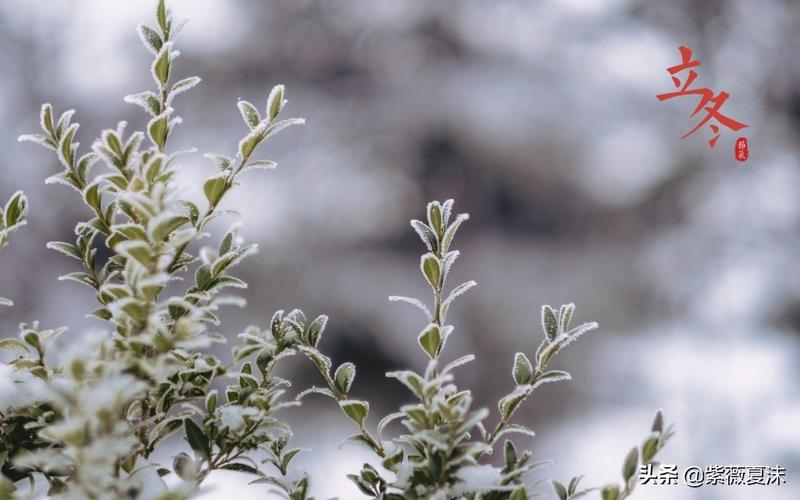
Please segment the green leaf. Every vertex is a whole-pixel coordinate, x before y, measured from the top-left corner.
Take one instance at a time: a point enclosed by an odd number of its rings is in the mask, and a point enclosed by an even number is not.
[[[20,223],[28,213],[28,198],[20,191],[16,191],[7,202],[2,212],[5,220],[5,227],[8,228],[12,227]]]
[[[212,207],[216,206],[219,202],[224,194],[226,189],[227,178],[227,174],[223,173],[207,179],[204,185],[204,192],[207,200]]]
[[[210,269],[209,265],[203,265],[198,267],[195,273],[195,277],[196,287],[200,290],[207,290],[210,285],[212,284],[213,280]]]
[[[48,242],[46,246],[49,249],[57,251],[82,262],[83,258],[77,247],[69,243],[54,241],[52,242]]]
[[[246,164],[242,171],[255,170],[269,170],[273,169],[277,167],[277,162],[269,160],[257,160]]]
[[[639,455],[637,447],[633,447],[628,453],[626,457],[623,465],[622,472],[623,477],[627,483],[636,473],[638,466]]]
[[[498,403],[498,408],[503,419],[507,421],[519,405],[527,396],[527,391],[520,388],[502,398]]]
[[[231,463],[227,463],[219,467],[222,469],[248,473],[258,475],[261,473],[253,466],[238,462],[233,462]]]
[[[218,400],[218,390],[210,390],[206,396],[205,401],[206,408],[209,414],[213,414],[217,408]]]
[[[308,341],[310,345],[316,347],[320,340],[328,321],[328,317],[324,315],[321,315],[316,318],[312,322],[309,326],[306,335]]]
[[[429,202],[427,209],[428,220],[430,227],[434,230],[437,235],[442,235],[443,231],[442,222],[442,217],[441,206],[439,202]]]
[[[506,439],[504,446],[504,456],[506,469],[510,471],[514,469],[517,463],[518,459],[516,449],[512,441]]]
[[[360,426],[363,426],[369,411],[369,403],[365,401],[353,400],[344,400],[340,402],[340,406],[346,415],[352,420]]]
[[[165,147],[169,129],[168,118],[167,113],[162,113],[151,120],[148,124],[148,134],[152,142],[162,151]]]
[[[513,377],[517,385],[521,385],[530,383],[533,372],[533,368],[530,362],[524,353],[518,352],[515,355],[513,370]]]
[[[658,450],[658,436],[649,436],[645,441],[642,446],[642,462],[646,464],[652,461],[656,454]]]
[[[169,22],[166,9],[164,0],[159,0],[156,11],[156,18],[160,28],[165,35],[169,33]]]
[[[0,351],[4,350],[17,349],[29,353],[30,351],[28,347],[22,342],[16,339],[10,338],[0,339]]]
[[[509,500],[528,500],[528,496],[525,487],[519,487],[512,492],[509,498]]]
[[[250,156],[257,146],[264,138],[266,126],[262,123],[251,131],[251,132],[240,141],[239,146],[239,152],[242,158],[246,159],[250,157]]]
[[[276,85],[271,91],[267,100],[267,106],[266,110],[270,121],[276,119],[283,105],[285,89],[283,85]]]
[[[147,25],[140,24],[137,29],[139,35],[145,47],[155,55],[159,52],[163,44],[163,41],[158,33]]]
[[[554,489],[560,500],[567,500],[568,496],[567,490],[561,482],[555,480],[552,480],[551,483]]]
[[[259,113],[257,109],[249,102],[245,100],[239,100],[237,104],[238,107],[243,119],[252,131],[261,123],[261,118]]]
[[[349,392],[356,373],[356,366],[352,363],[348,362],[339,366],[335,372],[334,377],[335,385],[341,394],[345,395]]]
[[[13,301],[10,300],[2,297],[0,297],[0,306],[6,306],[8,307],[13,306]]]
[[[172,43],[168,42],[163,44],[155,58],[151,68],[154,79],[160,88],[166,88],[166,85],[169,79],[171,60],[171,53]]]
[[[549,370],[537,376],[533,384],[534,388],[538,387],[543,384],[548,383],[571,380],[571,375],[567,372],[560,370]]]
[[[48,103],[42,104],[40,115],[40,125],[43,131],[47,132],[48,134],[52,135],[54,134],[54,130],[53,111],[52,106]]]
[[[186,418],[184,421],[185,432],[187,441],[196,454],[208,460],[210,456],[210,444],[208,439],[198,425],[190,418]]]
[[[196,76],[192,76],[180,80],[173,85],[169,95],[174,96],[189,90],[197,85],[202,81],[200,77]]]
[[[545,334],[548,340],[552,342],[557,337],[559,328],[558,325],[558,321],[554,310],[550,306],[546,305],[542,307],[542,323]]]
[[[421,348],[428,354],[431,359],[435,359],[437,357],[441,344],[441,335],[439,327],[435,324],[431,323],[422,331],[418,337],[418,342]]]
[[[174,216],[158,219],[156,224],[151,229],[151,236],[153,240],[157,242],[166,240],[169,235],[171,234],[181,226],[188,222],[188,218],[183,216]]]
[[[608,485],[603,488],[601,492],[602,500],[619,500],[620,496],[620,491],[619,486],[615,485]]]
[[[426,279],[433,289],[437,291],[440,286],[441,270],[439,261],[437,257],[431,253],[427,253],[421,257],[421,270]]]

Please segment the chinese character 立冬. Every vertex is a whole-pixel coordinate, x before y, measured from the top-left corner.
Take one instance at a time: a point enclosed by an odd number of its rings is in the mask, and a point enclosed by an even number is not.
[[[707,113],[694,128],[682,136],[682,140],[692,134],[713,119],[720,124],[734,131],[738,131],[749,126],[720,113],[720,109],[730,96],[727,92],[722,91],[715,96],[713,91],[708,88],[689,88],[699,74],[690,68],[701,66],[700,60],[692,60],[692,51],[687,47],[680,45],[679,49],[682,59],[682,63],[666,69],[670,74],[677,91],[659,94],[655,96],[661,101],[681,96],[698,95],[700,99],[698,104],[689,117],[693,117],[703,110]],[[713,123],[709,125],[714,135],[707,143],[714,148],[719,137],[719,126]],[[675,75],[688,69],[688,75],[683,82]]]

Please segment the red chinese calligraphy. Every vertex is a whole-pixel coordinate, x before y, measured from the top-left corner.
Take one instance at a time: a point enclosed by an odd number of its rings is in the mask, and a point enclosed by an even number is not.
[[[734,155],[737,160],[743,162],[747,160],[749,156],[748,142],[746,137],[739,137],[735,144],[734,151]]]
[[[709,125],[713,135],[708,143],[711,148],[715,147],[716,143],[720,136],[720,125],[724,126],[733,131],[738,131],[749,126],[747,124],[740,122],[722,114],[721,109],[730,96],[727,92],[721,91],[716,96],[710,88],[691,88],[699,74],[691,68],[701,67],[701,62],[693,57],[692,50],[685,46],[680,46],[681,63],[677,65],[667,68],[677,91],[659,94],[655,96],[661,101],[683,96],[699,96],[699,102],[689,117],[694,117],[702,111],[706,113],[693,129],[683,135],[682,139],[688,137],[705,125]],[[689,71],[682,82],[682,72]]]

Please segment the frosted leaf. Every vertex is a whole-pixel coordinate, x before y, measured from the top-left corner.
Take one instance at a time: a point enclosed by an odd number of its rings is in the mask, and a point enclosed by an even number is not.
[[[449,221],[452,212],[452,208],[454,203],[454,199],[448,199],[441,205],[442,221],[443,225],[446,227]]]
[[[153,116],[157,116],[161,112],[160,107],[161,105],[158,97],[154,92],[148,91],[147,91],[136,94],[125,96],[123,100],[127,103],[134,104],[140,106],[148,113]]]
[[[557,370],[550,370],[540,375],[532,385],[532,390],[546,383],[550,383],[562,381],[566,381],[571,380],[571,375],[565,371]]]
[[[16,139],[20,142],[31,142],[52,150],[56,150],[56,145],[51,139],[44,136],[40,134],[25,134],[20,136]]]
[[[249,102],[245,100],[240,100],[237,102],[237,106],[243,119],[248,126],[253,130],[261,123],[261,118],[258,111],[254,105]]]
[[[449,305],[454,299],[463,294],[477,284],[476,282],[472,280],[461,284],[457,286],[453,289],[445,300],[443,304]]]
[[[273,87],[268,95],[266,109],[266,115],[269,120],[274,120],[277,116],[287,101],[284,99],[285,89],[284,85],[279,84]]]
[[[588,322],[590,323],[585,323],[573,329],[565,334],[573,339],[577,338],[586,333],[599,327],[598,323],[594,322]]]
[[[495,440],[496,439],[504,435],[513,433],[526,435],[530,437],[535,437],[535,433],[530,429],[521,425],[515,424],[508,424],[495,436]]]
[[[196,76],[192,76],[180,80],[173,85],[170,94],[171,97],[191,89],[197,85],[202,81],[200,77]]]
[[[265,134],[265,138],[275,134],[279,132],[284,129],[294,125],[300,125],[305,124],[305,118],[292,118],[279,121],[267,127]]]
[[[420,309],[426,316],[429,322],[433,322],[433,317],[429,309],[423,302],[418,299],[410,297],[400,296],[390,296],[388,301],[397,302],[404,302],[412,305]]]
[[[242,172],[250,170],[269,170],[273,169],[277,167],[277,162],[269,160],[255,160],[257,161],[250,162],[243,167]]]
[[[379,437],[382,436],[383,431],[387,425],[393,421],[406,416],[403,412],[396,412],[391,414],[390,414],[380,420],[377,426],[377,432]]]
[[[137,28],[137,32],[142,42],[145,46],[153,55],[157,54],[163,45],[163,41],[157,32],[145,24],[139,24]]]
[[[468,354],[457,359],[447,364],[442,371],[442,374],[445,374],[452,370],[456,368],[464,365],[475,360],[475,356],[472,354]]]

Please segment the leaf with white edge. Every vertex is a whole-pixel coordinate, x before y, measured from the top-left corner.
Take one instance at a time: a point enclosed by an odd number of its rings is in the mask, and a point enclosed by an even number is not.
[[[314,387],[309,388],[302,391],[296,396],[296,400],[299,400],[311,394],[319,394],[327,396],[333,399],[337,399],[336,395],[329,389],[327,388],[318,387],[314,386]]]
[[[284,104],[284,97],[285,89],[284,85],[276,85],[271,91],[267,100],[266,113],[269,120],[274,120],[280,112]]]
[[[427,253],[421,257],[420,268],[427,281],[434,290],[437,290],[439,286],[441,275],[441,268],[440,263],[437,257],[431,253]]]
[[[172,49],[172,42],[166,42],[160,49],[155,58],[151,68],[153,78],[160,88],[164,88],[169,79]]]
[[[180,80],[173,85],[170,91],[170,95],[174,97],[174,96],[191,89],[198,85],[202,81],[200,77],[196,76],[192,76]]]
[[[251,130],[251,132],[240,141],[238,150],[241,157],[245,159],[248,159],[258,145],[264,138],[266,133],[266,125],[262,123]]]
[[[442,305],[442,309],[445,311],[449,310],[449,307],[455,299],[466,292],[473,287],[477,285],[476,281],[470,281],[466,282],[459,285],[454,288],[443,302]]]
[[[163,44],[163,41],[158,33],[147,25],[141,24],[136,28],[139,36],[146,48],[154,55],[157,55]]]
[[[507,424],[494,438],[498,438],[504,435],[511,434],[521,434],[526,435],[530,437],[535,437],[535,433],[530,429],[524,426],[516,424]]]
[[[271,170],[277,168],[277,162],[270,160],[258,160],[247,163],[241,171],[256,170]]]
[[[542,308],[542,326],[548,340],[552,342],[558,336],[559,330],[558,321],[554,310],[549,305],[544,305]]]
[[[576,307],[574,303],[570,303],[561,306],[559,310],[559,322],[561,327],[561,331],[564,332],[568,330],[569,324],[574,313]]]
[[[126,240],[116,245],[115,250],[118,253],[137,262],[146,268],[148,268],[153,262],[153,258],[150,247],[146,242],[137,240]]]
[[[417,233],[430,252],[435,252],[437,247],[437,237],[431,228],[421,221],[415,219],[410,222],[412,227]]]
[[[403,384],[416,395],[421,396],[424,384],[424,380],[421,376],[414,372],[409,370],[403,370],[397,371],[388,372],[384,375],[388,378],[395,378]]]
[[[206,180],[204,184],[204,193],[211,207],[215,207],[219,202],[225,193],[227,184],[227,174],[223,172],[212,177]]]
[[[57,251],[80,261],[84,260],[79,250],[72,244],[63,242],[54,241],[52,242],[48,242],[46,246],[49,249]]]
[[[377,426],[377,432],[379,436],[382,436],[384,430],[387,425],[396,420],[405,417],[405,413],[401,412],[396,412],[390,414],[386,416],[380,420]]]
[[[340,402],[340,406],[346,415],[358,425],[363,426],[369,411],[369,403],[365,401],[355,400],[344,400]]]
[[[161,113],[161,104],[157,95],[154,92],[146,91],[141,93],[125,96],[124,101],[128,103],[137,105],[143,108],[146,112],[155,117]]]
[[[319,342],[327,324],[328,317],[324,315],[320,315],[312,321],[308,328],[307,332],[306,337],[310,345],[315,347]]]
[[[342,395],[347,395],[352,385],[356,372],[356,366],[352,363],[348,362],[339,366],[336,370],[334,376],[334,380],[336,387]]]
[[[464,365],[475,360],[475,355],[469,354],[460,357],[457,359],[447,364],[444,368],[441,373],[445,374],[456,368]]]
[[[503,397],[498,403],[498,408],[503,419],[507,421],[519,405],[530,393],[530,386],[519,386],[511,393]]]
[[[152,142],[161,150],[165,147],[169,129],[169,117],[167,113],[163,113],[151,119],[148,125],[148,134]]]
[[[573,329],[566,333],[566,335],[574,339],[579,337],[584,334],[588,332],[598,328],[598,323],[594,322],[588,322],[590,323],[585,323]]]
[[[231,167],[232,159],[224,155],[207,153],[202,156],[215,162],[222,171],[226,171]]]
[[[261,118],[259,113],[255,106],[254,106],[249,102],[245,100],[240,100],[237,102],[237,106],[241,114],[243,119],[252,131],[257,127],[258,127],[261,122]]]
[[[0,339],[0,351],[4,350],[8,350],[15,349],[27,353],[31,352],[27,345],[19,340],[11,338],[5,339]]]
[[[514,379],[517,385],[530,384],[533,372],[533,368],[529,360],[525,354],[518,351],[515,355],[514,363],[512,373]]]
[[[420,346],[428,355],[431,359],[435,359],[437,357],[441,344],[441,335],[439,327],[435,324],[431,323],[418,335],[418,342]]]
[[[454,238],[456,233],[460,226],[463,222],[469,219],[469,214],[459,214],[454,221],[448,228],[445,232],[442,241],[442,251],[445,252],[449,251],[449,248]]]
[[[3,306],[10,307],[14,305],[12,301],[8,299],[1,297],[0,298],[0,306]]]
[[[387,300],[394,302],[404,302],[412,305],[420,309],[426,316],[429,322],[433,322],[433,317],[429,309],[423,302],[418,299],[410,297],[400,296],[390,296]]]
[[[533,384],[533,388],[538,387],[546,383],[550,383],[562,381],[567,381],[571,380],[571,375],[567,372],[560,370],[549,370],[537,376],[535,381]]]
[[[291,118],[276,122],[268,126],[265,132],[265,138],[273,135],[279,132],[288,127],[296,125],[301,125],[305,124],[305,119],[301,118]]]

